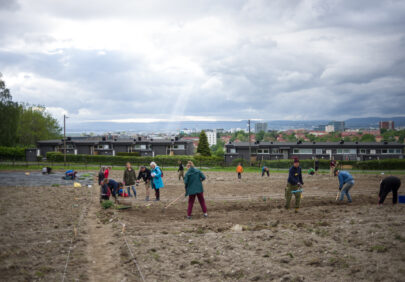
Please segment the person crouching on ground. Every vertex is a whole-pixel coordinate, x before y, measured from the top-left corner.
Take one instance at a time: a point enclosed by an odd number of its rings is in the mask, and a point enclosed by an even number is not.
[[[123,187],[123,184],[120,182],[116,182],[115,180],[111,179],[105,178],[103,183],[106,183],[108,186],[111,192],[111,193],[115,200],[117,200],[117,196],[119,192],[119,189]]]
[[[289,170],[289,174],[287,183],[287,187],[285,189],[285,197],[286,201],[285,208],[288,209],[290,208],[290,204],[292,196],[293,193],[295,197],[295,212],[298,212],[299,206],[300,208],[301,193],[301,189],[304,184],[303,182],[302,175],[302,171],[300,165],[299,167],[299,162],[298,158],[294,158],[294,162],[292,167]]]
[[[147,168],[145,166],[141,166],[137,179],[137,183],[139,183],[141,178],[144,182],[146,191],[146,196],[145,201],[149,201],[149,193],[151,184],[151,171]]]
[[[151,162],[150,165],[151,169],[151,173],[152,181],[151,180],[152,185],[152,189],[156,190],[155,191],[156,200],[154,201],[160,201],[160,189],[164,187],[164,184],[162,178],[162,172],[155,162]]]
[[[261,174],[262,178],[266,173],[268,178],[269,176],[269,168],[265,166],[263,166],[262,169],[262,176]]]
[[[127,188],[128,196],[131,197],[132,197],[131,192],[131,187],[135,198],[137,197],[136,189],[135,188],[136,178],[136,174],[134,170],[132,169],[131,164],[132,163],[128,162],[126,164],[126,169],[125,169],[123,178],[124,184]]]
[[[193,162],[189,161],[187,165],[187,171],[184,180],[186,192],[185,196],[189,196],[188,206],[187,213],[187,218],[190,220],[195,199],[197,197],[203,212],[204,217],[207,217],[207,209],[204,198],[203,193],[203,187],[202,183],[205,179],[205,175],[199,170],[195,168]]]
[[[241,179],[242,178],[242,174],[244,170],[241,164],[242,163],[239,163],[236,169],[237,175],[238,175],[238,179]]]
[[[108,179],[103,179],[100,183],[100,202],[102,202],[104,200],[109,200],[111,193],[110,187],[109,187],[108,183]]]
[[[182,162],[182,161],[177,162],[179,163],[178,172],[178,177],[180,181],[181,177],[184,181],[184,168]]]
[[[394,176],[389,176],[382,180],[380,184],[379,199],[378,205],[382,205],[384,202],[387,195],[392,191],[393,195],[392,199],[393,205],[397,204],[398,198],[398,190],[401,186],[401,182],[399,178]]]
[[[352,176],[349,172],[345,171],[340,171],[340,170],[336,168],[334,172],[335,178],[337,175],[339,182],[339,186],[340,194],[339,201],[342,202],[344,198],[344,195],[346,195],[349,203],[353,202],[351,196],[349,192],[350,190],[354,185],[354,180]]]

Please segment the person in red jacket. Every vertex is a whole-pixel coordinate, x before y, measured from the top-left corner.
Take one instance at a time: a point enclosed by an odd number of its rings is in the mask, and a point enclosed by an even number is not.
[[[104,178],[108,179],[109,175],[110,167],[106,167],[104,173]]]

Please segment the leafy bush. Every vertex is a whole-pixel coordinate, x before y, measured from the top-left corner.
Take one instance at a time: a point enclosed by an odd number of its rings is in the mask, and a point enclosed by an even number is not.
[[[114,206],[114,202],[109,200],[105,200],[101,202],[101,206],[105,209],[107,209],[113,206]]]
[[[138,152],[119,152],[115,155],[120,156],[140,156],[140,153]]]
[[[0,146],[0,159],[3,160],[25,160],[25,148],[19,147],[8,147]]]

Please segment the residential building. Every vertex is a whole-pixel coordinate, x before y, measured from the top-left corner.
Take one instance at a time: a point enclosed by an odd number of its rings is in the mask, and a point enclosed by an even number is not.
[[[194,151],[193,142],[190,140],[184,140],[177,137],[170,139],[144,139],[140,137],[137,139],[115,139],[111,140],[104,137],[96,139],[93,138],[89,140],[85,139],[73,139],[68,137],[66,140],[66,154],[73,154],[104,155],[115,155],[120,152],[138,152],[142,156],[171,155],[193,155]],[[38,155],[45,157],[47,152],[64,152],[64,140],[59,139],[57,140],[44,140],[36,142],[39,151]]]
[[[210,146],[216,145],[217,143],[217,134],[216,130],[212,131],[208,131],[204,132],[206,133],[209,145]]]
[[[255,133],[257,133],[261,131],[267,132],[268,124],[266,123],[255,123]]]
[[[394,122],[395,121],[380,121],[379,124],[379,128],[382,129],[392,130],[395,129]]]
[[[334,125],[328,125],[326,126],[325,127],[325,131],[328,133],[335,132],[335,130]]]
[[[404,144],[392,142],[385,142],[381,143],[375,142],[346,142],[342,141],[338,142],[256,142],[251,144],[251,154],[252,160],[266,160],[289,159],[296,157],[303,159],[312,159],[316,157],[320,159],[328,159],[333,158],[336,160],[374,160],[392,158],[403,159],[405,146]],[[249,142],[229,142],[226,146],[225,160],[227,164],[231,164],[233,160],[241,158],[249,160]]]

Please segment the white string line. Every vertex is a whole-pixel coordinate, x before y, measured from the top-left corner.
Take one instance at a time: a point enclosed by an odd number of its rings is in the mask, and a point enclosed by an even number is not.
[[[136,266],[139,273],[141,277],[142,281],[145,281],[144,275],[143,274],[132,251],[132,250],[129,245],[127,241],[125,233],[126,229],[126,224],[122,222],[118,219],[118,221],[122,226],[122,228],[121,233],[124,238],[126,245]]]
[[[10,247],[17,246],[26,246],[37,245],[46,244],[63,243],[70,242],[70,240],[58,240],[56,241],[50,240],[46,241],[35,242],[27,243],[20,243],[4,244],[0,245],[2,246],[6,246]]]
[[[62,277],[62,282],[66,281],[65,280],[67,269],[69,261],[73,243],[75,236],[75,234],[74,233],[71,239],[68,253]],[[94,189],[92,187],[91,191],[90,200],[89,198],[87,206],[84,206],[82,210],[82,212],[77,225],[77,233],[79,230],[81,222],[84,217],[84,211],[90,206]]]

